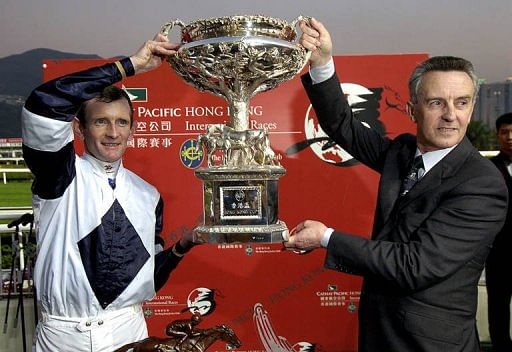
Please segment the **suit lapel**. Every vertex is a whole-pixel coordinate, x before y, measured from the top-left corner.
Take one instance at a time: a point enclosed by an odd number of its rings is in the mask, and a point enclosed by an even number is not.
[[[373,238],[376,239],[379,233],[383,233],[383,228],[388,222],[399,196],[402,180],[408,171],[410,163],[414,156],[416,149],[416,139],[411,137],[411,140],[396,152],[395,162],[389,162],[385,164],[381,175],[375,221],[373,227]]]
[[[393,221],[390,221],[392,212],[401,210],[413,201],[427,192],[431,192],[442,185],[443,180],[454,176],[467,159],[474,149],[468,139],[464,138],[459,145],[447,155],[437,164],[404,196],[400,197],[399,194],[402,180],[408,171],[411,161],[414,157],[416,145],[403,148],[397,155],[397,164],[389,166],[388,172],[383,172],[380,186],[378,210],[381,217],[377,218],[374,228],[374,239],[377,239],[389,232],[394,225]]]
[[[408,204],[424,194],[426,192],[431,192],[438,188],[443,181],[454,176],[462,165],[464,164],[474,148],[473,147],[467,138],[464,138],[459,145],[448,154],[427,173],[405,196],[401,197],[398,206],[398,210],[402,209],[408,205]]]
[[[438,164],[433,167],[421,180],[416,183],[408,193],[401,197],[399,197],[398,210],[400,210],[407,206],[408,204],[424,194],[426,192],[431,192],[441,185],[443,177],[443,159]]]
[[[416,145],[414,144],[401,149],[397,154],[396,159],[396,164],[390,163],[386,166],[382,173],[379,191],[379,202],[378,200],[380,217],[384,223],[388,219],[397,200],[400,192],[402,181],[405,177],[408,171],[412,160],[413,160],[416,149]]]

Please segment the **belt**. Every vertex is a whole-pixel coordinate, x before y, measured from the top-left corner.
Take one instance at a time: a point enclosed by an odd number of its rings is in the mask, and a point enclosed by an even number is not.
[[[106,310],[102,311],[97,315],[93,317],[68,317],[51,315],[41,311],[41,321],[43,324],[49,322],[58,322],[64,325],[73,326],[78,330],[82,332],[91,330],[97,328],[99,328],[106,323],[109,323],[118,319],[121,318],[125,319],[127,316],[135,314],[142,313],[142,308],[141,304],[136,304],[134,305],[114,310]]]

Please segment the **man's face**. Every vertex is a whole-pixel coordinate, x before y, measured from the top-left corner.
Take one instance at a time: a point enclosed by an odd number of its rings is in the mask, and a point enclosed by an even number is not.
[[[512,124],[502,124],[497,132],[497,136],[500,147],[500,151],[501,151],[509,156],[512,156]]]
[[[455,146],[463,139],[473,111],[475,90],[471,79],[468,74],[458,71],[431,71],[424,75],[420,84],[417,104],[409,103],[410,112],[417,125],[417,141],[420,151],[427,152]]]
[[[133,130],[130,126],[130,107],[125,98],[108,103],[94,100],[88,102],[86,108],[85,120],[86,120],[85,126],[81,125],[79,127],[84,139],[86,151],[98,159],[107,162],[113,162],[121,158],[125,151],[129,139],[131,138]]]

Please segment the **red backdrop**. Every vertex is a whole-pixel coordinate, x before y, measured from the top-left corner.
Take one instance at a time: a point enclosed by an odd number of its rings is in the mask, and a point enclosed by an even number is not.
[[[317,250],[305,256],[281,251],[281,244],[255,244],[197,245],[182,261],[165,286],[145,308],[150,335],[164,336],[165,326],[171,321],[190,317],[189,307],[198,308],[204,315],[201,328],[222,324],[231,325],[243,344],[239,351],[324,351],[337,352],[357,350],[357,316],[361,278],[323,269],[324,250]],[[272,90],[258,95],[252,99],[251,128],[269,128],[271,144],[288,173],[280,179],[279,217],[291,228],[304,219],[320,220],[331,227],[368,237],[371,232],[378,180],[378,174],[353,161],[338,147],[321,148],[329,142],[312,143],[311,139],[322,136],[299,78],[297,77]],[[165,224],[163,235],[167,246],[202,222],[202,184],[190,166],[201,159],[182,146],[186,141],[197,138],[206,124],[223,123],[229,119],[225,102],[216,96],[199,92],[184,82],[165,64],[152,72],[128,78],[121,83],[137,98],[134,102],[136,126],[134,140],[124,159],[124,164],[158,188],[165,201]],[[404,55],[341,56],[335,58],[338,74],[354,110],[369,125],[392,138],[401,133],[415,130],[414,126],[403,110],[407,99],[407,80],[414,66],[426,58],[425,54]],[[44,80],[102,63],[106,60],[61,60],[44,62]],[[216,342],[210,351],[227,351],[226,343]]]

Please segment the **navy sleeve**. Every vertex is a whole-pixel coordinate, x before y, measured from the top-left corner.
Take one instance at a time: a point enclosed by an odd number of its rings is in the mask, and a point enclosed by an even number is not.
[[[167,281],[171,273],[178,265],[182,258],[175,255],[172,251],[172,247],[169,248],[157,254],[155,258],[155,271],[154,276],[155,288],[155,292],[159,291],[163,287]]]
[[[182,257],[176,256],[172,251],[172,247],[169,248],[156,254],[155,257],[155,269],[154,273],[155,291],[156,292],[164,286],[168,279],[171,273],[181,261]],[[161,197],[156,208],[155,240],[155,244],[161,244],[164,248],[164,242],[161,236],[161,232],[163,227],[163,213],[164,203]],[[178,247],[182,248],[178,244]]]
[[[359,161],[378,172],[382,172],[386,152],[390,146],[390,141],[387,137],[382,137],[379,132],[366,126],[358,119],[356,119],[341,87],[340,83],[335,73],[330,79],[314,85],[309,74],[302,75],[302,82],[318,118],[318,121],[324,132],[340,146],[347,151]]]

